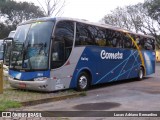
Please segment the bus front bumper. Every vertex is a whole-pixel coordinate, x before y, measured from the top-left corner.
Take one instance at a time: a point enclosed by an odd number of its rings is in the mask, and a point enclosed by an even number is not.
[[[40,91],[46,91],[47,92],[54,91],[54,90],[53,86],[50,85],[54,85],[54,81],[52,79],[52,82],[49,78],[49,80],[37,81],[26,81],[16,80],[10,77],[8,77],[8,80],[11,86],[12,87],[16,88],[29,90]]]

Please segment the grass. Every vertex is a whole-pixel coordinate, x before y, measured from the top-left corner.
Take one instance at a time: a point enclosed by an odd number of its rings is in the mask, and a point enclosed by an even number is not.
[[[62,96],[70,94],[77,93],[77,91],[71,89],[69,90],[65,90],[54,92],[47,93],[45,92],[40,92],[24,90],[17,89],[10,87],[10,85],[8,81],[9,80],[4,80],[3,83],[3,94],[0,94],[0,111],[2,111],[6,110],[10,108],[17,108],[22,106],[21,103],[24,102],[37,100],[42,99],[51,98],[59,96]],[[86,96],[86,95],[85,91],[84,93],[81,93],[81,96]]]
[[[0,102],[0,111],[4,111],[8,109],[9,108],[18,108],[22,106],[20,102],[14,101],[3,99],[1,99]]]
[[[82,96],[87,96],[87,92],[85,91],[84,91],[79,94]]]

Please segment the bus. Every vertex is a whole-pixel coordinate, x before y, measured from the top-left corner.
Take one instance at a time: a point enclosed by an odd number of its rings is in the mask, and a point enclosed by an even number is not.
[[[3,51],[4,47],[3,43],[3,39],[0,39],[0,61],[3,61],[3,53],[4,55]]]
[[[12,41],[15,33],[15,29],[14,31],[10,31],[10,32],[7,38],[3,39],[3,74],[6,78],[8,75],[8,65],[9,67],[10,54],[12,45]]]
[[[4,46],[4,60],[3,58],[4,65],[8,66],[9,65],[10,51],[11,53],[12,41],[13,39],[15,34],[15,30],[12,31],[11,30],[8,36],[8,37],[3,40],[4,44],[3,42]]]
[[[11,30],[8,36],[8,38],[13,38],[15,34],[15,30],[12,31]]]
[[[6,43],[10,42],[11,44],[10,40],[11,41],[10,39],[14,37],[14,35],[15,31],[11,31],[8,36],[8,37],[4,39],[0,39],[0,61],[3,61],[4,55],[5,53],[4,52],[6,41],[8,42]]]
[[[94,23],[84,20],[68,18],[58,17],[54,18],[47,17],[41,18],[30,20],[20,24],[17,28],[13,40],[9,68],[9,81],[11,86],[17,88],[30,90],[43,91],[54,91],[73,88],[82,91],[86,90],[92,85],[102,84],[104,83],[122,80],[134,78],[141,80],[145,76],[150,74],[155,73],[155,39],[151,36],[143,35],[135,33],[115,27],[108,25]]]

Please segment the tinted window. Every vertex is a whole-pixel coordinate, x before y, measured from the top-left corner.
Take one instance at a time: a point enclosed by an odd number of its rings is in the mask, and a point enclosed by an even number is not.
[[[131,41],[133,40],[131,39],[135,40],[135,36],[134,35],[130,35],[130,37],[129,37],[129,35],[125,33],[123,33],[124,35],[124,48],[135,49],[136,48],[133,42]],[[133,37],[131,38],[133,39],[129,38],[131,37]]]
[[[144,49],[144,37],[137,35],[132,35],[135,41],[140,49]],[[136,48],[135,46],[134,48]]]
[[[150,38],[146,38],[144,44],[145,51],[146,50],[154,50],[155,49],[154,40]]]
[[[95,35],[94,37],[95,34],[94,33],[96,32],[96,28],[92,26],[85,24],[81,23],[77,23],[76,28],[76,40],[75,45],[95,45]]]
[[[96,30],[96,36],[95,41],[96,39],[96,45],[101,46],[108,46],[109,44],[109,42],[107,38],[107,34],[105,29],[100,27],[96,27],[97,29],[96,28],[97,32]]]
[[[81,45],[90,45],[105,46],[111,46],[111,41],[108,41],[111,39],[107,39],[111,36],[110,35],[106,29],[104,28],[99,27],[85,24],[81,23],[77,23],[76,36],[76,40],[75,44],[76,46]]]
[[[72,49],[74,36],[74,26],[73,22],[67,21],[59,21],[57,25],[55,31],[54,36],[55,34],[55,39],[53,40],[52,51],[52,58],[51,62],[52,60],[51,67],[53,68],[57,68],[63,65],[66,61],[70,55]]]
[[[112,30],[106,29],[102,30],[105,32],[103,32],[106,42],[106,46],[108,46],[112,47],[116,46],[116,39],[112,40],[114,39],[111,37],[115,36],[112,34],[114,34]],[[114,45],[113,46],[113,44],[114,44]]]
[[[106,29],[106,38],[108,42],[108,46],[113,47],[119,48],[123,48],[123,44],[124,38],[123,34],[120,32],[108,29]]]
[[[135,38],[134,38],[136,42],[140,49],[150,50],[154,50],[155,48],[154,39],[149,38],[137,35],[135,35]]]
[[[76,46],[81,45],[91,45],[104,46],[120,48],[137,49],[132,41],[132,40],[126,33],[119,31],[109,29],[95,26],[91,25],[89,25],[82,23],[77,23],[76,32],[76,40],[75,44]],[[130,34],[131,36],[135,41],[141,50],[142,49],[153,50],[154,48],[154,40],[145,38],[145,37],[132,34]]]

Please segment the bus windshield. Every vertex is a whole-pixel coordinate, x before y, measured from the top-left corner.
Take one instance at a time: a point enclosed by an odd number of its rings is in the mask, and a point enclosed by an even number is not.
[[[20,69],[31,70],[37,70],[48,69],[49,49],[52,31],[52,30],[54,23],[55,22],[51,22],[47,21],[49,22],[37,22],[29,24],[22,25],[17,28],[13,41],[11,56],[10,63],[10,68],[13,69],[17,69],[22,70]]]
[[[4,41],[4,53],[3,64],[7,66],[9,65],[10,53],[11,52],[12,40],[6,39]]]

